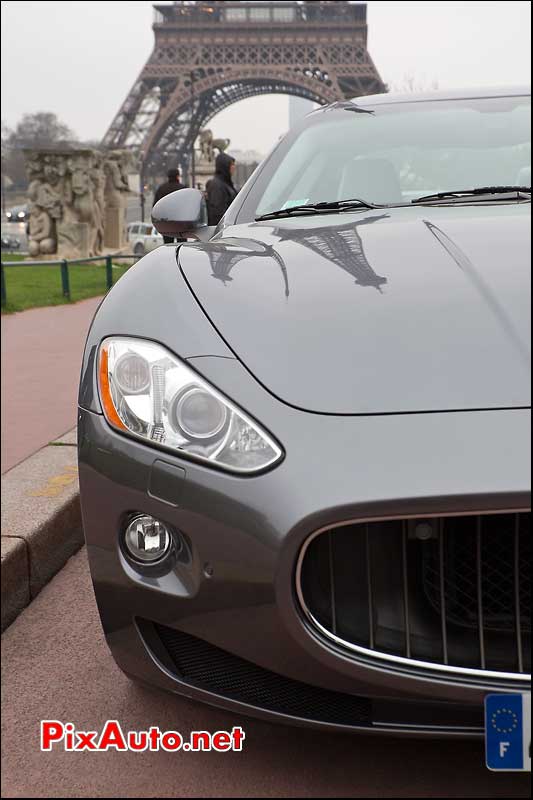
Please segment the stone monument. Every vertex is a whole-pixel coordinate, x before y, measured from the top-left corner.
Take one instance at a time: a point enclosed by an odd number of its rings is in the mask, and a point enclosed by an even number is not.
[[[34,257],[54,254],[60,258],[81,258],[101,255],[106,248],[116,250],[123,248],[126,244],[125,225],[127,199],[129,191],[128,172],[133,170],[133,164],[129,153],[122,151],[103,152],[87,148],[58,150],[29,150],[25,152],[29,184],[28,192],[30,209],[29,226],[29,253]]]
[[[208,180],[213,177],[215,170],[215,165],[216,151],[222,152],[226,151],[230,144],[230,139],[214,138],[213,133],[210,129],[204,129],[200,131],[198,140],[197,156],[195,170],[196,180],[204,189]]]

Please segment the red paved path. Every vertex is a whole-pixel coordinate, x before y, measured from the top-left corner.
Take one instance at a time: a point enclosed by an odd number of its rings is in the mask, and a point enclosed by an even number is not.
[[[482,742],[392,739],[388,737],[337,735],[265,723],[190,702],[182,698],[131,684],[115,665],[104,641],[89,576],[84,549],[54,578],[2,636],[2,797],[19,798],[240,798],[523,798],[530,796],[529,775],[490,773],[483,765],[484,755]],[[59,747],[50,752],[39,752],[39,723],[44,718],[73,722],[79,730],[101,730],[106,719],[118,719],[124,731],[158,725],[162,731],[177,730],[188,736],[191,730],[219,731],[240,725],[247,731],[243,753],[116,753],[67,753]]]
[[[93,298],[72,305],[33,309],[24,312],[3,316],[1,322],[2,343],[1,347],[2,361],[1,467],[2,473],[76,425],[77,389],[84,343],[89,325],[101,298]]]

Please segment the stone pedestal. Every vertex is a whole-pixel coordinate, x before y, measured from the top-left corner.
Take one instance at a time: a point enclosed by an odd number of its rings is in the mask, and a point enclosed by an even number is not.
[[[121,207],[112,207],[106,209],[106,213],[104,235],[104,244],[106,248],[119,249],[124,246],[125,234],[125,208]]]
[[[195,165],[195,176],[196,188],[200,188],[201,190],[205,190],[207,182],[215,175],[215,162],[200,158],[197,161]]]

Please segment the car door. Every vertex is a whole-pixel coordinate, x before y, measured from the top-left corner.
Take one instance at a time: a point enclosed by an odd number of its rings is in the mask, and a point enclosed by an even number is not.
[[[131,224],[128,226],[127,233],[128,240],[133,246],[138,239],[139,229],[139,224]]]
[[[145,243],[145,248],[146,252],[152,251],[163,244],[163,239],[162,237],[152,225],[146,226]]]

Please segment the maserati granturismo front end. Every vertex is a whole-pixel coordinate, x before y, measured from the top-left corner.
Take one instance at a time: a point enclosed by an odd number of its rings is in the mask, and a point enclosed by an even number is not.
[[[527,90],[399,97],[379,95],[319,108],[288,133],[247,183],[216,229],[207,228],[204,197],[192,188],[172,193],[154,207],[152,220],[161,234],[188,239],[156,249],[133,266],[103,300],[88,335],[79,396],[79,470],[84,528],[96,597],[106,637],[116,662],[131,677],[238,713],[332,729],[473,736],[483,733],[483,699],[490,693],[526,693],[530,685],[530,110]]]

